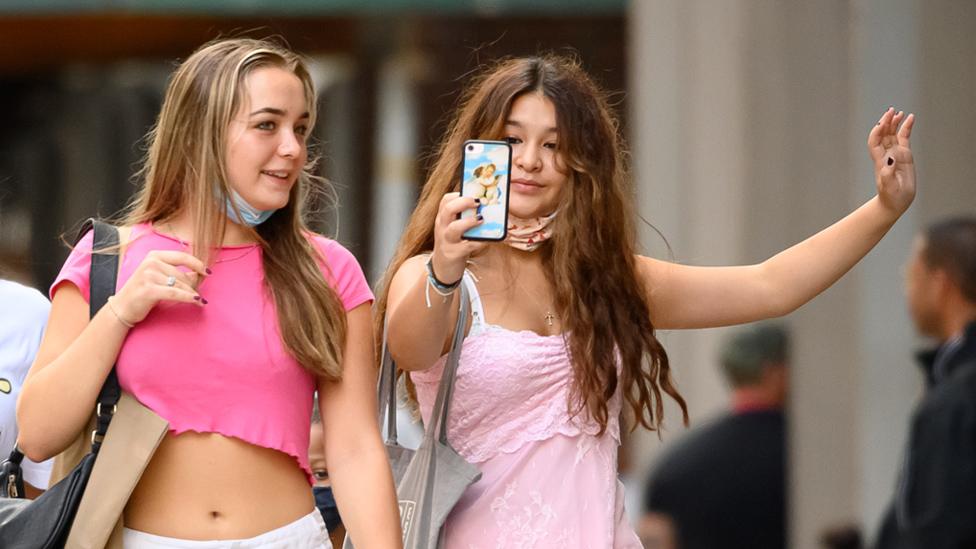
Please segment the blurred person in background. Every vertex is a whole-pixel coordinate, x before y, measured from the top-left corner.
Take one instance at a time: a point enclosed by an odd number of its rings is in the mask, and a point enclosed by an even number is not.
[[[16,418],[16,401],[41,341],[51,304],[41,293],[36,290],[11,281],[0,279],[0,461],[6,460],[17,441],[18,429]],[[28,498],[33,498],[47,488],[53,460],[47,460],[37,463],[28,458],[21,462],[25,484],[24,489]]]
[[[671,522],[675,548],[686,549],[737,548],[748,549],[783,549],[786,545],[786,492],[786,425],[784,410],[788,392],[789,337],[784,327],[772,324],[759,324],[737,333],[726,341],[721,352],[720,362],[723,374],[732,388],[730,413],[695,429],[662,456],[651,473],[644,492],[644,512],[648,515],[639,528],[646,545],[663,536],[659,528]]]
[[[953,549],[976,548],[976,216],[968,216],[942,220],[931,225],[917,236],[905,271],[907,304],[917,332],[933,340],[936,347],[919,353],[917,357],[924,373],[925,393],[916,407],[911,421],[908,441],[892,504],[884,518],[877,543],[877,549]]]
[[[29,457],[43,460],[65,449],[85,426],[97,393],[115,363],[121,387],[169,422],[169,429],[125,507],[122,540],[127,548],[183,546],[252,548],[272,545],[314,549],[331,547],[321,512],[315,507],[308,456],[312,398],[319,391],[333,489],[357,548],[389,548],[401,546],[398,510],[391,474],[376,419],[370,289],[354,256],[338,243],[310,232],[303,217],[307,198],[315,183],[306,138],[315,122],[315,90],[305,62],[294,53],[270,41],[243,39],[216,40],[195,51],[172,75],[141,173],[144,183],[120,229],[121,251],[117,294],[89,321],[89,273],[93,244],[91,231],[76,245],[51,288],[52,306],[47,331],[18,403],[22,448]]]
[[[345,536],[345,528],[342,523],[331,485],[326,457],[325,438],[323,424],[318,405],[317,394],[313,408],[309,440],[309,464],[314,479],[313,492],[315,503],[325,522],[333,547],[341,547]]]
[[[668,360],[654,329],[699,328],[744,323],[787,314],[829,287],[873,247],[911,203],[915,193],[915,175],[909,140],[914,117],[888,108],[871,131],[868,140],[878,195],[833,226],[755,266],[697,267],[661,261],[637,255],[633,188],[625,170],[625,149],[606,96],[577,63],[556,55],[502,60],[473,79],[434,160],[432,171],[387,271],[378,301],[377,322],[387,318],[389,350],[415,386],[422,417],[429,419],[458,310],[458,287],[464,283],[471,296],[471,315],[453,393],[447,438],[463,457],[481,470],[483,477],[468,488],[447,519],[443,533],[447,549],[492,547],[561,548],[641,547],[623,511],[623,490],[616,476],[621,413],[625,402],[640,426],[656,430],[663,414],[662,392],[677,400],[687,418],[685,402],[673,385]],[[475,216],[458,220],[460,212],[478,208],[476,199],[458,196],[463,142],[469,139],[505,140],[512,145],[512,160],[507,241],[491,244],[462,239],[463,232],[483,222]]]

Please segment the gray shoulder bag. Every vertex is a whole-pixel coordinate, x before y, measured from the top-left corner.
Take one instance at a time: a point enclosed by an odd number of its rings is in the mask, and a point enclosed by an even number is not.
[[[441,528],[447,516],[469,485],[481,479],[481,472],[473,465],[464,460],[450,445],[447,439],[447,418],[470,305],[468,289],[462,284],[459,289],[460,308],[451,345],[430,419],[425,428],[424,437],[418,449],[412,450],[401,446],[397,440],[396,416],[397,412],[396,383],[396,367],[387,347],[385,333],[383,343],[383,358],[378,386],[378,410],[380,419],[386,419],[386,446],[397,489],[403,534],[403,549],[434,549],[444,544],[440,538]],[[343,548],[352,549],[352,543],[347,535]]]

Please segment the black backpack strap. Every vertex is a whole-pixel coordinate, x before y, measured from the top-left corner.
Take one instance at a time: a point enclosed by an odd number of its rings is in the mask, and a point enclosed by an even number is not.
[[[90,273],[90,318],[92,318],[115,292],[117,277],[119,256],[118,252],[119,238],[117,229],[112,225],[90,218],[82,226],[76,239],[75,244],[90,231],[94,230],[92,261]],[[121,393],[114,365],[98,395],[96,410],[96,429],[92,434],[92,451],[97,452],[107,430]],[[0,497],[24,498],[23,474],[21,466],[24,455],[15,444],[9,456],[0,466]],[[97,250],[105,250],[103,254]]]
[[[83,226],[79,238],[93,228],[94,232],[90,278],[90,319],[107,303],[109,298],[115,293],[119,261],[119,236],[117,228],[109,224],[93,219],[88,219]],[[98,396],[96,408],[96,428],[92,435],[92,451],[97,452],[106,433],[121,394],[115,367],[113,366]]]

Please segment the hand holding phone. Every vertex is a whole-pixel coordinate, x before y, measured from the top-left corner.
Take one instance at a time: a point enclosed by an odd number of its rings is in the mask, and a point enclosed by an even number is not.
[[[470,240],[500,241],[505,239],[507,232],[508,204],[510,182],[511,148],[506,141],[467,140],[463,145],[462,166],[461,197],[480,199],[480,205],[475,209],[467,210],[461,213],[461,219],[479,215],[483,216],[483,223],[463,233],[462,238]]]

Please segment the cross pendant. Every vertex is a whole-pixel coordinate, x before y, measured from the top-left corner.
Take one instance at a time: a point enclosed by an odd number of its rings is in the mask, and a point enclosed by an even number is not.
[[[553,326],[553,319],[555,318],[552,312],[548,311],[545,317],[545,318],[547,322],[548,326]]]

